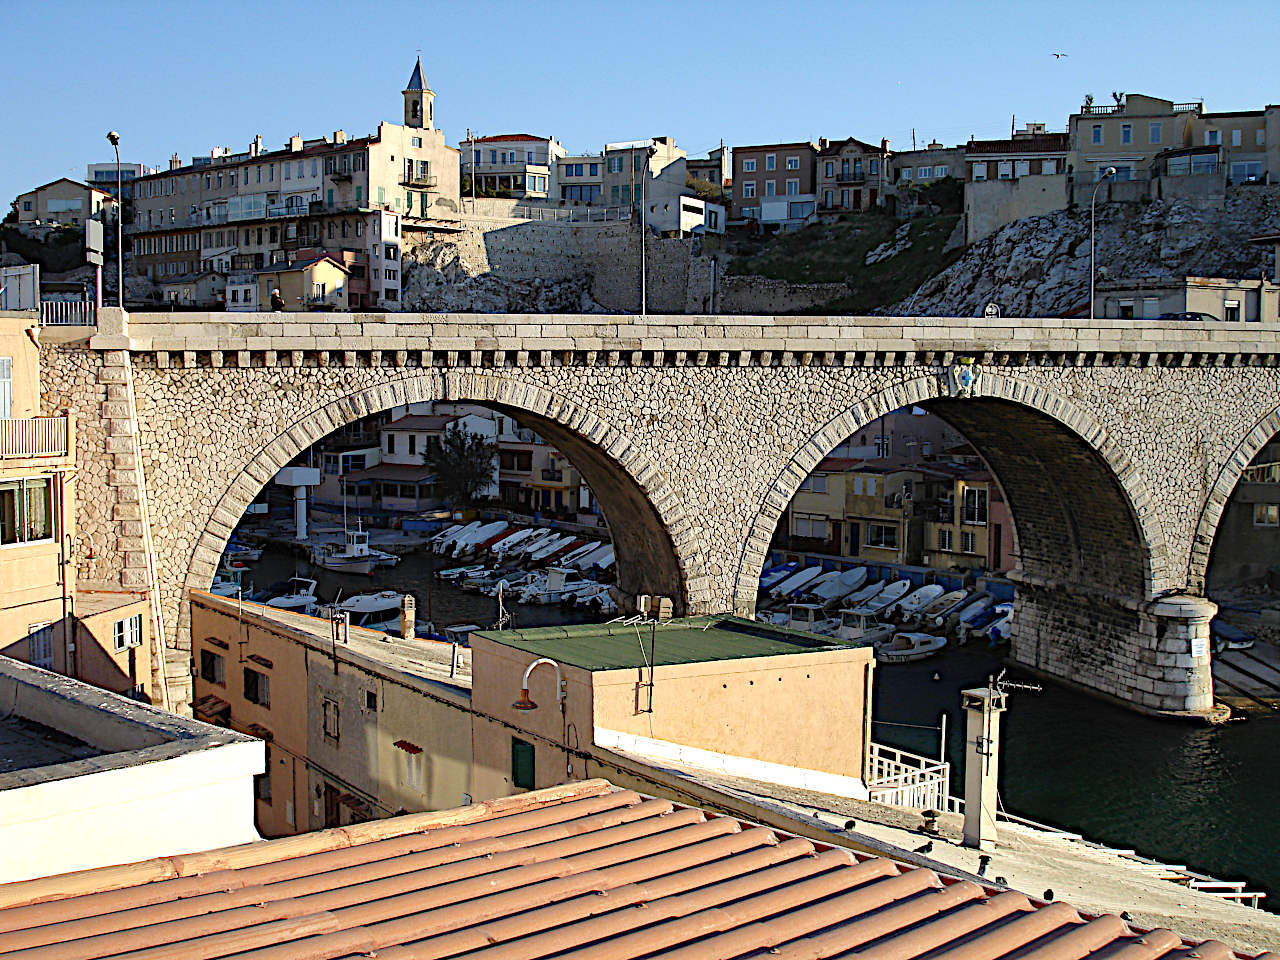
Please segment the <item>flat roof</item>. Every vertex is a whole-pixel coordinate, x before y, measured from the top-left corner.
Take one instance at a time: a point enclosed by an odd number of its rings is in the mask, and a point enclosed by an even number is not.
[[[0,953],[45,948],[58,958],[164,956],[179,960],[246,953],[318,957],[383,956],[623,957],[870,956],[899,960],[917,956],[1055,958],[1094,955],[1186,958],[1193,946],[1167,930],[1147,931],[1113,915],[1097,917],[974,879],[961,879],[615,787],[603,780],[587,780],[436,813],[414,814],[292,837],[4,885],[0,894]],[[1191,957],[1226,960],[1234,954],[1222,943],[1206,942]]]
[[[609,670],[648,665],[650,637],[654,636],[654,663],[659,666],[844,650],[852,647],[806,633],[775,627],[738,617],[720,616],[677,619],[657,625],[613,623],[580,625],[477,633],[481,637],[526,652],[532,656],[545,656],[566,664],[589,670]]]
[[[0,772],[7,773],[100,756],[106,752],[79,739],[27,718],[14,715],[0,720]]]

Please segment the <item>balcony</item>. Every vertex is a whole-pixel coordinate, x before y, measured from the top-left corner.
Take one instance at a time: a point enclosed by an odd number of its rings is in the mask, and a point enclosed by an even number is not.
[[[545,481],[556,482],[563,482],[564,478],[564,474],[563,470],[556,470],[543,468],[541,472],[542,479]]]
[[[850,170],[841,170],[837,172],[835,178],[836,182],[841,184],[850,183],[864,183],[866,180],[865,171],[857,168]]]
[[[437,186],[438,178],[432,175],[404,174],[399,181],[400,185],[419,188],[434,188]]]
[[[53,457],[65,457],[69,452],[70,422],[69,417],[41,417],[43,418],[0,419],[0,459]]]
[[[350,171],[335,170],[324,174],[330,179],[337,182],[351,182],[352,176]]]

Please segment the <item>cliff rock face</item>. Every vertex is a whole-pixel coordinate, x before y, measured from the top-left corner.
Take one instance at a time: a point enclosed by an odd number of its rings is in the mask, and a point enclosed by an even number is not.
[[[1230,188],[1225,201],[1211,205],[1185,200],[1100,204],[1097,209],[1096,254],[1098,280],[1126,281],[1191,275],[1236,278],[1273,277],[1270,248],[1247,243],[1249,237],[1280,230],[1280,191],[1273,187],[1246,186]],[[973,245],[955,264],[923,284],[913,295],[881,311],[892,316],[981,316],[987,303],[998,303],[1004,316],[1061,316],[1072,310],[1087,310],[1089,291],[1089,210],[1087,206],[1015,221]]]
[[[500,275],[492,270],[487,262],[479,263],[468,257],[466,248],[455,243],[421,243],[405,254],[402,264],[402,309],[411,312],[540,313],[599,313],[605,311],[589,296],[591,278],[517,277]]]

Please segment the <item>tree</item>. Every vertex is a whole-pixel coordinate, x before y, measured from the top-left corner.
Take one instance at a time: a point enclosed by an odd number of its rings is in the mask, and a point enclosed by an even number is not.
[[[497,445],[482,435],[455,428],[445,431],[439,443],[432,446],[424,456],[424,463],[430,465],[435,475],[437,492],[453,506],[470,506],[476,501],[478,494],[492,483],[494,464],[497,454]]]
[[[727,196],[724,186],[686,174],[686,186],[694,190],[696,196],[705,202],[723,205],[727,204]]]

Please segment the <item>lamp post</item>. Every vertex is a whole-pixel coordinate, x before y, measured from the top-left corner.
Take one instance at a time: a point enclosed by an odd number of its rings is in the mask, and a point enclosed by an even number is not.
[[[1090,294],[1089,315],[1091,322],[1095,317],[1095,241],[1096,223],[1095,216],[1097,191],[1107,179],[1116,175],[1117,169],[1112,166],[1105,170],[1095,186],[1091,200],[1090,227]]]
[[[119,134],[113,130],[107,133],[107,138],[112,145],[115,153],[117,180],[116,211],[117,231],[118,305],[123,311],[125,303],[124,298],[125,293],[124,284],[122,230],[123,195],[122,188],[122,176],[119,149]]]

